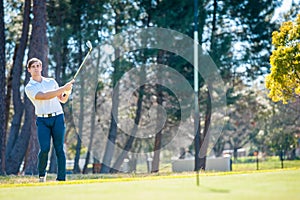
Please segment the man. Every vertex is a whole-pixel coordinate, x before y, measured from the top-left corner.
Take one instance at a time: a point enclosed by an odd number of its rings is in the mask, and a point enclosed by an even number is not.
[[[61,104],[67,102],[73,86],[74,80],[69,82],[60,88],[53,78],[46,78],[42,76],[42,61],[36,58],[33,58],[28,61],[27,69],[31,76],[30,80],[24,89],[26,94],[33,104],[35,108],[37,131],[37,133],[40,149],[38,156],[38,169],[40,182],[46,182],[46,170],[48,159],[48,154],[50,150],[50,141],[52,137],[54,147],[57,157],[57,163],[58,167],[57,178],[58,181],[66,181],[66,158],[64,148],[64,144],[65,126],[63,110]]]

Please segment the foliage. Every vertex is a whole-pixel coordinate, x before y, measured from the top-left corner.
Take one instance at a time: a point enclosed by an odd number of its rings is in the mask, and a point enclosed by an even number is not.
[[[297,98],[295,102],[291,102],[290,104],[281,104],[272,102],[271,100],[265,99],[264,103],[265,109],[261,110],[258,116],[257,123],[257,131],[251,135],[251,144],[254,145],[253,149],[257,150],[264,153],[268,155],[277,155],[282,151],[284,151],[286,155],[293,159],[294,155],[290,152],[296,148],[297,144],[297,139],[296,135],[299,131],[300,120],[299,109],[299,98]]]
[[[261,112],[265,110],[267,106],[264,100],[263,93],[256,88],[255,87],[251,88],[251,89],[240,83],[235,89],[239,92],[235,92],[234,96],[237,96],[235,104],[228,105],[228,114],[229,118],[224,128],[222,138],[223,140],[218,142],[222,142],[227,144],[231,147],[229,148],[234,150],[234,157],[237,158],[237,149],[242,148],[246,145],[253,141],[253,135],[257,135],[259,128],[259,123]]]
[[[257,77],[266,73],[269,66],[267,60],[271,52],[265,50],[271,48],[270,35],[275,26],[275,25],[271,20],[275,10],[281,3],[281,1],[275,0],[248,0],[250,1],[238,0],[233,1],[225,0],[223,1],[218,1],[218,13],[222,14],[218,18],[218,31],[216,35],[217,41],[213,46],[218,50],[214,53],[219,53],[219,55],[213,55],[221,58],[216,61],[218,62],[222,62],[222,67],[226,73],[223,75],[227,78],[232,73],[242,77],[249,82]],[[226,48],[231,48],[226,51],[225,52]]]
[[[289,21],[282,24],[279,31],[274,31],[272,35],[272,43],[275,49],[274,49],[270,58],[271,69],[271,73],[266,77],[266,87],[270,90],[269,97],[275,102],[282,101],[285,105],[290,100],[295,100],[295,95],[300,95],[300,30],[300,14],[298,14],[295,22]]]
[[[267,137],[269,138],[266,143],[270,148],[270,150],[278,155],[282,151],[287,152],[295,148],[296,148],[297,140],[296,135],[299,131],[300,120],[299,119],[300,115],[299,114],[299,97],[295,101],[287,105],[278,104],[275,108],[277,111],[272,114],[269,123],[270,125],[267,131],[268,135]]]
[[[269,35],[274,26],[271,22],[274,9],[282,1],[276,0],[266,0],[262,1],[250,0],[237,0],[233,2],[226,0],[215,1],[211,0],[201,0],[199,4],[199,42],[210,55],[215,62],[228,89],[227,93],[228,104],[230,104],[231,116],[228,127],[236,129],[227,137],[242,139],[235,142],[237,146],[241,146],[247,138],[254,138],[259,130],[248,124],[250,116],[256,109],[260,111],[265,108],[259,105],[259,110],[254,98],[257,93],[251,93],[239,94],[238,90],[243,90],[239,85],[245,80],[253,79],[259,75],[264,74],[269,65],[265,58],[270,55],[271,44]],[[77,69],[83,58],[87,49],[84,43],[90,39],[95,47],[115,34],[123,32],[151,26],[168,28],[193,37],[193,1],[175,0],[171,1],[163,0],[158,1],[146,0],[137,1],[133,0],[104,0],[100,1],[92,0],[85,1],[81,0],[48,0],[47,5],[47,34],[49,41],[49,75],[55,77],[60,85],[70,79]],[[20,35],[22,18],[20,13],[22,1],[7,0],[5,13],[7,17],[6,44],[9,48],[7,52],[8,63],[12,63],[14,45]],[[147,50],[136,52],[130,52],[135,56],[130,61],[120,57],[120,69],[116,70],[116,82],[127,71],[136,66],[157,60],[159,50]],[[193,87],[193,66],[177,55],[165,52],[161,59],[165,65],[171,66],[183,75]],[[168,118],[168,123],[176,124],[180,120],[184,119],[180,114],[176,97],[167,88],[163,88],[163,101],[167,104]],[[72,114],[71,105],[67,103],[64,107],[68,131],[66,142],[69,150],[70,158],[74,157],[76,139]],[[157,94],[149,85],[145,88],[143,100],[143,115],[140,120],[145,120],[145,115],[151,106],[150,96]],[[201,114],[205,115],[205,104],[209,103],[205,82],[200,78],[200,87]],[[140,143],[136,140],[132,147],[134,152],[145,151],[153,148],[153,138]],[[107,133],[111,122],[110,116],[102,116],[103,110],[99,110],[99,120],[105,125],[98,131]],[[121,147],[127,139],[119,129],[116,142]],[[104,69],[101,75],[110,76],[106,79],[112,79],[114,69]],[[103,105],[110,102],[110,95],[104,96],[97,99],[106,98],[96,103]],[[105,141],[101,137],[98,142],[101,147],[105,146]],[[101,94],[109,92],[104,87],[99,89]],[[22,84],[25,76],[17,76]],[[269,119],[266,113],[259,119]],[[164,134],[165,141],[169,141],[170,136]],[[102,157],[103,149],[97,149],[100,156]],[[135,112],[131,112],[130,118],[134,119]],[[89,133],[90,129],[85,129],[83,134]],[[241,67],[246,70],[242,72],[237,72]],[[78,104],[73,104],[73,112]],[[136,108],[135,101],[132,108]],[[105,112],[111,107],[107,106]],[[174,130],[164,130],[168,132]],[[270,134],[266,130],[265,134]]]

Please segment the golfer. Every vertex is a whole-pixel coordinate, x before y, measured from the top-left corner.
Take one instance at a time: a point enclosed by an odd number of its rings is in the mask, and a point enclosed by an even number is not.
[[[64,144],[65,126],[63,110],[61,104],[67,102],[73,86],[74,80],[67,83],[60,88],[54,79],[41,76],[42,68],[42,61],[36,58],[33,58],[28,61],[27,69],[31,76],[30,80],[25,87],[25,92],[26,94],[33,104],[35,108],[37,131],[37,133],[40,149],[38,156],[38,162],[39,182],[46,182],[46,170],[48,159],[48,155],[50,148],[50,140],[52,138],[57,158],[58,171],[56,181],[66,181],[66,158],[64,148]]]

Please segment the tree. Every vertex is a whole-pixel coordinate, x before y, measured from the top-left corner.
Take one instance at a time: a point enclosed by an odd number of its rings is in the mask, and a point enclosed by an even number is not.
[[[6,159],[6,169],[8,174],[18,174],[21,164],[24,159],[25,154],[28,149],[29,143],[30,141],[30,147],[25,160],[25,173],[30,174],[37,174],[37,161],[38,145],[34,121],[35,117],[34,110],[33,106],[29,99],[25,96],[24,102],[25,108],[25,114],[24,123],[21,129],[21,131],[14,144],[10,152],[8,152]],[[34,17],[32,27],[32,31],[30,40],[30,44],[28,56],[29,58],[36,57],[43,61],[43,75],[47,75],[48,67],[47,55],[48,51],[47,48],[46,25],[46,2],[34,0],[33,3],[33,13]],[[29,79],[29,73],[26,73],[25,83],[27,83]]]
[[[159,27],[169,28],[175,30],[192,37],[193,33],[193,10],[194,6],[193,1],[184,1],[176,0],[174,1],[141,1],[141,5],[142,5],[145,11],[144,16],[146,16],[144,20],[146,26],[153,24]],[[193,85],[193,75],[189,72],[193,66],[182,60],[178,61],[178,56],[174,55],[170,55],[167,51],[160,50],[157,57],[158,63],[166,65],[171,66],[184,75],[191,85]],[[155,135],[154,146],[154,155],[152,165],[152,172],[158,172],[159,170],[160,153],[163,142],[165,136],[161,135],[167,130],[161,130]],[[201,46],[202,40],[202,36],[204,24],[206,17],[206,13],[204,9],[205,1],[201,1],[198,8],[199,8],[199,25],[199,42]],[[170,95],[165,96],[164,90],[158,86],[156,90],[157,102],[159,106],[162,102],[162,100],[170,98]],[[199,140],[195,140],[195,148],[200,150],[200,136],[195,138],[199,138]],[[196,163],[200,163],[200,159],[196,159]],[[166,9],[169,12],[165,12]]]
[[[271,154],[275,154],[279,155],[283,151],[287,153],[296,149],[297,143],[297,135],[299,132],[300,118],[299,109],[300,99],[296,97],[295,101],[288,104],[275,103],[268,99],[270,102],[268,108],[264,109],[261,114],[265,115],[260,118],[258,127],[260,128],[259,132],[256,135],[251,141],[257,146],[258,150]],[[289,158],[296,156],[291,153]]]
[[[137,94],[138,98],[136,105],[137,107],[135,114],[134,122],[134,126],[131,131],[131,133],[129,137],[126,142],[122,151],[116,160],[113,166],[110,171],[111,173],[115,173],[119,171],[121,166],[122,165],[125,158],[128,157],[128,153],[131,149],[135,138],[138,127],[139,123],[140,124],[142,108],[144,92],[144,85],[143,85],[139,88],[138,95]],[[146,69],[142,68],[142,75],[140,76],[141,82],[146,75],[144,70]]]
[[[1,101],[0,110],[0,117],[1,121],[0,130],[0,148],[1,146],[0,155],[0,174],[5,174],[5,157],[6,137],[6,126],[5,128],[6,122],[5,123],[6,116],[5,118],[6,109],[5,100],[6,96],[5,87],[6,83],[5,72],[5,67],[6,63],[5,56],[5,40],[4,15],[4,11],[3,0],[0,0],[0,103]]]
[[[49,21],[47,28],[47,33],[49,37],[49,63],[53,66],[49,69],[49,73],[55,74],[56,78],[60,84],[74,74],[84,55],[85,40],[91,40],[96,45],[113,34],[142,27],[163,27],[178,31],[191,37],[193,33],[193,1],[186,1],[176,0],[172,1],[160,0],[123,1],[67,0],[60,1],[50,0],[47,4],[47,13]],[[231,1],[225,0],[199,0],[199,44],[205,48],[213,59],[220,70],[221,75],[228,88],[228,99],[233,106],[239,107],[237,99],[234,95],[238,89],[237,84],[242,80],[254,78],[258,75],[263,74],[269,66],[268,60],[271,47],[269,36],[273,26],[270,22],[274,9],[280,1],[274,0],[257,1],[253,0],[246,1],[242,0]],[[25,135],[19,134],[23,113],[21,98],[23,93],[17,94],[23,81],[23,76],[18,74],[22,66],[22,61],[16,58],[14,66],[13,85],[13,95],[20,95],[13,98],[15,115],[12,124],[11,133],[13,128],[17,131],[15,135],[9,134],[9,142],[14,141],[11,149],[16,145],[18,135],[26,143]],[[201,139],[205,136],[210,124],[210,109],[209,90],[206,90],[204,81],[200,78],[199,83],[200,87],[201,117]],[[164,64],[173,67],[185,77],[193,87],[193,73],[191,73],[192,65],[178,58],[179,56],[167,54],[163,55]],[[116,140],[116,145],[125,146],[135,152],[139,152],[138,148],[149,148],[153,150],[155,142],[154,138],[142,143],[138,143],[136,138],[129,138],[128,143],[123,145],[127,140],[118,127],[112,140]],[[8,24],[8,39],[6,47],[11,47],[10,40],[20,34],[21,22],[17,21],[14,25]],[[145,87],[141,109],[145,111],[150,104],[148,97],[156,93],[150,90],[149,87]],[[116,147],[115,153],[108,151],[108,160],[114,161],[119,151]],[[157,149],[159,149],[159,140],[163,141],[167,131],[163,129],[162,138],[157,137]],[[162,97],[164,101],[170,97],[163,88]],[[99,155],[97,159],[101,160],[104,149],[98,148]],[[70,106],[64,105],[65,112],[71,112]],[[93,130],[83,129],[83,135],[88,133]],[[79,158],[81,145],[78,145],[77,158]],[[246,70],[243,72],[236,72],[242,66]],[[172,117],[176,118],[172,123],[179,119],[175,112]],[[66,115],[66,120],[72,122],[70,115]],[[16,5],[14,1],[7,0],[8,4]],[[104,147],[105,140],[101,139],[99,143]],[[21,145],[25,148],[18,151],[26,151],[27,145]],[[142,122],[145,117],[143,112],[140,117]],[[110,118],[104,126],[108,125],[112,122]],[[67,129],[67,132],[72,133],[74,129]],[[118,77],[109,77],[118,81]],[[121,109],[123,105],[119,105],[116,109]],[[232,119],[237,122],[244,119]],[[102,132],[109,132],[105,127]],[[155,57],[148,54],[144,57]],[[159,153],[155,162],[159,161]],[[89,119],[85,117],[84,124]],[[25,98],[26,105],[30,104]],[[121,66],[119,73],[123,72]],[[117,75],[109,72],[111,76]],[[89,146],[89,149],[97,149]],[[27,18],[23,17],[24,23]],[[124,156],[119,157],[122,161]],[[21,1],[17,1],[19,6]],[[21,41],[19,47],[21,48]]]
[[[48,77],[48,40],[46,35],[47,27],[47,19],[46,4],[46,0],[33,0],[33,13],[34,17],[32,23],[32,31],[30,40],[29,53],[28,57],[30,58],[35,57],[39,58],[43,64],[43,75]],[[32,112],[31,131],[31,136],[30,140],[29,145],[27,160],[25,168],[25,174],[38,174],[37,165],[37,156],[39,149],[39,145],[38,143],[36,131],[35,114],[36,113]],[[33,106],[32,104],[29,106]]]
[[[262,101],[257,100],[257,94],[252,90],[248,90],[248,92],[246,88],[241,87],[240,89],[241,91],[238,100],[233,105],[228,106],[229,114],[229,119],[226,124],[223,131],[224,132],[223,136],[225,141],[230,145],[231,149],[233,149],[233,153],[234,159],[237,159],[237,150],[244,147],[245,145],[249,143],[249,139],[255,130],[255,122],[257,118],[257,114],[260,110],[264,109],[262,104],[260,102]]]
[[[295,100],[295,95],[300,95],[300,46],[299,42],[300,38],[300,14],[298,14],[295,22],[289,21],[282,24],[279,31],[274,31],[272,35],[272,42],[275,48],[272,52],[270,59],[271,69],[271,73],[266,76],[266,87],[270,90],[268,96],[275,102],[282,101],[285,105],[290,100]]]
[[[23,69],[23,63],[25,51],[27,44],[29,32],[30,18],[31,0],[26,0],[24,5],[23,22],[22,32],[21,36],[20,41],[16,48],[16,55],[13,63],[12,72],[12,83],[13,101],[13,105],[14,113],[11,124],[8,141],[7,144],[6,155],[8,156],[12,149],[15,144],[16,141],[19,134],[19,130],[21,126],[22,117],[24,112],[24,106],[23,102],[21,98],[20,85],[21,87],[21,79],[20,79]]]
[[[78,51],[74,57],[75,57],[75,62],[80,63],[82,62],[83,54],[82,44],[84,43],[83,39],[84,37],[81,31],[83,27],[83,19],[86,9],[84,9],[86,5],[87,4],[79,0],[73,0],[75,1],[71,1],[71,9],[73,9],[73,18],[71,19],[72,33],[74,37],[77,42],[75,46],[75,47]],[[81,86],[80,93],[80,103],[81,101],[80,108],[80,112],[78,128],[76,148],[75,156],[74,160],[73,173],[80,173],[81,171],[79,164],[80,157],[82,145],[81,136],[83,135],[82,131],[84,121],[83,110],[83,97],[84,89],[83,87],[84,81],[81,77],[79,85]]]
[[[151,173],[154,173],[159,172],[160,154],[162,146],[162,133],[164,128],[160,129],[159,128],[160,120],[162,119],[162,115],[157,108],[155,123],[158,128],[158,132],[156,134],[155,132],[154,150],[153,148],[154,153],[153,158],[151,169]],[[157,93],[155,97],[156,102],[153,102],[159,106],[162,106],[164,94],[163,93],[163,87],[160,85],[156,85],[156,93]],[[157,58],[159,63],[163,63],[163,58],[161,55],[165,54],[164,53],[163,51],[159,51]],[[163,79],[162,75],[158,73],[157,75],[157,79],[160,81]]]
[[[115,146],[114,146],[116,142],[118,128],[117,125],[118,116],[119,98],[119,86],[117,83],[120,74],[119,69],[120,71],[120,61],[116,59],[113,74],[113,79],[112,77],[113,82],[114,90],[112,98],[111,120],[107,141],[102,163],[102,166],[100,170],[100,173],[109,173],[111,168],[111,162],[114,155],[115,150]],[[120,51],[121,50],[117,49],[116,48],[115,53],[115,54],[118,59]],[[117,20],[116,20],[118,24],[121,21]],[[116,29],[116,31],[119,32],[117,28]],[[117,23],[116,26],[117,27]]]
[[[111,121],[106,145],[101,168],[100,173],[109,173],[111,169],[111,163],[115,153],[115,146],[118,133],[118,128],[117,124],[119,113],[118,114],[119,104],[119,84],[117,84],[123,72],[121,68],[123,62],[119,59],[116,59],[113,64],[114,69],[112,73],[112,85],[114,89],[112,98]],[[124,1],[122,2],[112,2],[111,4],[112,10],[115,14],[113,31],[117,34],[121,33],[123,29],[125,29],[129,22],[127,19],[129,14],[129,8],[132,7],[128,4],[129,2]],[[117,47],[114,52],[115,58],[119,58],[121,51],[123,50]]]
[[[239,93],[240,85],[253,80],[258,76],[266,73],[269,66],[268,59],[271,52],[265,50],[271,48],[271,44],[269,36],[275,25],[271,20],[276,7],[280,5],[280,1],[275,0],[259,1],[250,0],[245,2],[244,0],[230,1],[225,0],[217,1],[213,0],[207,7],[208,16],[207,19],[208,34],[205,33],[203,41],[205,45],[209,46],[208,50],[211,57],[219,69],[227,88],[227,101],[230,111],[230,118],[224,129],[223,133],[214,149],[217,153],[217,155],[221,155],[223,149],[230,136],[232,145],[235,149],[244,145],[247,141],[249,134],[253,132],[253,128],[249,121],[247,121],[248,116],[241,111],[242,107],[246,108],[245,113],[249,113],[249,107],[254,106],[255,101],[251,98],[247,97],[248,93]]]

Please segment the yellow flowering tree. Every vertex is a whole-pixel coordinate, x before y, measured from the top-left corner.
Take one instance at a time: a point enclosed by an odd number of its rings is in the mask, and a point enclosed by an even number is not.
[[[272,43],[275,48],[272,52],[270,59],[271,69],[271,73],[266,76],[266,86],[269,91],[268,96],[275,102],[282,101],[285,105],[290,100],[295,99],[295,95],[300,95],[300,14],[298,14],[295,22],[289,21],[282,24],[279,31],[274,31],[272,35]]]

